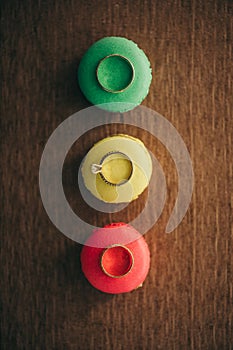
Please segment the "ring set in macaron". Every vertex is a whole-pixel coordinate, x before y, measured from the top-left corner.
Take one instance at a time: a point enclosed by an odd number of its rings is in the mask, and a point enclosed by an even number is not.
[[[120,37],[106,37],[93,44],[83,56],[78,69],[78,79],[81,90],[86,98],[93,104],[106,111],[123,113],[139,106],[148,93],[152,78],[150,63],[146,55],[133,41]],[[83,161],[81,167],[82,176],[85,186],[94,197],[107,203],[128,203],[136,199],[148,187],[152,172],[152,162],[149,152],[141,140],[126,134],[117,134],[103,139],[96,143],[89,151]],[[143,284],[149,269],[150,256],[148,247],[142,235],[131,226],[123,223],[118,223],[106,226],[95,231],[86,242],[81,254],[82,269],[86,277],[94,287],[104,292],[114,294],[132,291]],[[98,241],[102,241],[102,248],[98,247]],[[127,240],[128,236],[133,237],[131,241]]]
[[[144,144],[139,139],[123,134],[119,134],[105,138],[96,143],[89,151],[83,161],[81,170],[84,183],[86,187],[94,197],[108,203],[128,203],[135,199],[148,187],[152,172],[152,163],[150,155]]]
[[[125,112],[132,109],[141,104],[148,93],[152,78],[150,63],[146,55],[133,41],[120,37],[107,37],[98,41],[91,46],[83,56],[78,69],[78,77],[79,85],[85,97],[94,105],[102,105],[102,108],[114,112]]]

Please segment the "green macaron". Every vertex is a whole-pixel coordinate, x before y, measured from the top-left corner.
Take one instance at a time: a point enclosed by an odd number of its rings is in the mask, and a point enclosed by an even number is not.
[[[150,63],[144,52],[132,41],[122,37],[105,37],[92,45],[85,53],[80,63],[78,70],[78,79],[80,87],[85,97],[93,104],[106,110],[114,112],[124,112],[132,109],[141,104],[148,93],[152,78]]]

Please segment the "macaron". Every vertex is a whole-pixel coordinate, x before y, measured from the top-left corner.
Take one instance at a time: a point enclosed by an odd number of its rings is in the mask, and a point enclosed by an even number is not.
[[[149,184],[152,172],[152,164],[151,157],[147,149],[141,140],[125,134],[119,134],[105,138],[95,144],[86,155],[81,165],[81,171],[84,184],[87,189],[98,199],[107,203],[128,203],[135,199],[146,189]]]
[[[150,63],[144,52],[131,40],[121,37],[105,37],[94,43],[86,52],[82,58],[78,70],[78,80],[80,88],[86,98],[93,104],[103,109],[114,112],[124,112],[132,109],[139,105],[144,100],[148,93],[152,78]]]
[[[102,228],[96,229],[86,242],[82,250],[80,258],[83,272],[90,284],[97,289],[105,293],[116,294],[129,292],[141,287],[148,273],[150,265],[150,255],[148,246],[143,236],[130,225],[123,223],[113,223]]]

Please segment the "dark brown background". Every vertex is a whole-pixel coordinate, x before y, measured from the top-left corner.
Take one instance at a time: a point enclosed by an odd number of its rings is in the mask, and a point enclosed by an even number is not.
[[[1,146],[2,205],[1,210],[1,349],[95,349],[230,349],[233,344],[232,331],[232,245],[231,222],[232,188],[232,54],[233,31],[231,1],[188,1],[184,0],[156,1],[116,1],[6,0],[2,3],[2,65]],[[49,220],[41,202],[38,185],[38,171],[41,154],[50,133],[69,115],[89,105],[77,87],[76,70],[81,57],[87,48],[98,39],[109,35],[125,36],[135,41],[148,54],[153,70],[153,83],[143,105],[153,108],[172,122],[183,138],[191,154],[195,175],[195,186],[191,205],[182,223],[171,235],[165,235],[164,230],[177,194],[177,178],[174,163],[162,144],[135,129],[130,132],[142,138],[148,147],[154,150],[165,172],[168,184],[168,199],[160,220],[145,236],[151,250],[151,269],[143,288],[129,294],[112,296],[101,293],[90,286],[80,271],[79,255],[81,247],[61,234]],[[120,130],[113,126],[87,134],[66,160],[64,183],[73,206],[92,223],[101,225],[111,220],[128,219],[140,212],[146,193],[127,210],[115,216],[101,215],[90,210],[72,194],[72,171],[95,140]],[[120,131],[128,131],[122,125]]]

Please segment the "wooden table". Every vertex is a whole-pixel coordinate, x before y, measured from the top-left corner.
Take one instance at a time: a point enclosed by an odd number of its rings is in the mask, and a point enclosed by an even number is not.
[[[233,107],[232,70],[232,1],[220,0],[193,1],[181,0],[168,1],[112,0],[80,1],[6,0],[2,2],[2,52],[1,157],[2,198],[1,221],[1,349],[18,349],[49,350],[146,349],[185,349],[229,349],[233,346],[232,327],[232,240],[231,221],[232,199],[232,114]],[[172,234],[165,234],[164,230],[177,196],[177,173],[171,157],[162,144],[134,127],[130,133],[141,138],[155,153],[166,175],[168,194],[164,211],[157,223],[145,236],[151,252],[151,269],[143,288],[128,294],[118,295],[106,295],[92,288],[81,273],[79,258],[81,246],[70,240],[57,230],[47,216],[40,197],[38,178],[40,159],[45,145],[53,130],[70,115],[90,105],[77,87],[76,71],[80,60],[86,49],[99,38],[113,35],[126,37],[135,41],[148,55],[153,69],[153,80],[148,97],[143,101],[143,105],[159,112],[175,126],[186,144],[192,159],[195,176],[195,186],[189,210],[179,227]],[[146,192],[121,213],[105,214],[89,209],[73,191],[76,183],[74,172],[82,158],[95,141],[114,132],[129,132],[126,125],[99,128],[89,132],[69,154],[64,169],[64,186],[70,201],[79,215],[94,225],[102,225],[110,221],[124,220],[128,222],[141,211],[146,197]]]

